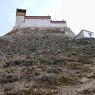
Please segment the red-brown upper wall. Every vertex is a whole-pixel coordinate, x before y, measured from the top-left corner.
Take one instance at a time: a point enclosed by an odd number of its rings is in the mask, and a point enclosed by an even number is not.
[[[25,19],[51,19],[51,16],[25,16]]]
[[[66,23],[66,21],[53,21],[51,20],[51,16],[25,16],[25,19],[50,19],[51,21],[51,23],[56,23],[54,24],[59,23]]]
[[[66,21],[52,21],[51,19],[51,23],[66,23]]]

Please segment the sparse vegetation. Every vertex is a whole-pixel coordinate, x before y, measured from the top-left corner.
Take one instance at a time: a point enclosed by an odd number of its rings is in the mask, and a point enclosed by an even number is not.
[[[29,29],[21,30],[16,30],[15,33],[12,32],[0,39],[0,95],[66,95],[66,93],[70,93],[70,91],[75,94],[71,94],[73,95],[95,95],[91,93],[95,93],[94,90],[88,90],[88,88],[92,88],[92,85],[88,86],[87,85],[87,90],[83,89],[83,90],[79,92],[80,94],[77,93],[76,89],[78,90],[86,84],[93,82],[93,84],[93,88],[95,84],[94,80],[95,80],[95,48],[95,39],[90,39],[73,40],[67,39],[69,38],[63,35],[66,33],[59,33],[59,30],[55,30],[53,31],[49,30],[45,31],[40,31],[37,29],[32,31],[28,28]],[[19,31],[24,32],[21,34],[17,34],[17,32],[21,32]],[[59,94],[62,93],[64,94]]]
[[[95,93],[95,88],[90,89],[92,88],[88,89],[86,89],[81,92],[81,95],[94,95]]]

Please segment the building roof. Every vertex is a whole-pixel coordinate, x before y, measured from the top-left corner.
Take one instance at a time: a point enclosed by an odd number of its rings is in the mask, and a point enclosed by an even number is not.
[[[86,32],[93,33],[93,32],[86,30],[82,29],[81,32],[85,31]]]
[[[66,21],[62,20],[64,21],[53,21],[51,20],[51,16],[25,16],[25,19],[50,19],[51,21],[51,23],[56,23],[54,24],[59,23],[66,23]]]
[[[89,33],[93,33],[93,32],[86,30],[82,29],[79,33],[75,38],[76,39],[80,34],[81,33],[84,31]]]
[[[25,16],[25,19],[51,19],[51,16]]]
[[[66,23],[66,21],[52,21],[51,19],[51,23]]]

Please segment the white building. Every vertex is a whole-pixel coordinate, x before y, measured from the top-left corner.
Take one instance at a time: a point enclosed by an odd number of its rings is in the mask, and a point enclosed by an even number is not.
[[[74,38],[76,39],[89,38],[94,38],[94,33],[86,30],[81,30],[81,32]]]
[[[16,14],[16,21],[15,25],[13,29],[23,28],[28,27],[35,27],[33,28],[37,27],[35,28],[39,27],[37,28],[42,27],[47,27],[45,28],[49,27],[52,28],[50,27],[57,28],[62,28],[67,27],[66,21],[62,20],[64,21],[53,21],[51,20],[51,16],[26,16],[26,10],[22,9],[17,9]]]

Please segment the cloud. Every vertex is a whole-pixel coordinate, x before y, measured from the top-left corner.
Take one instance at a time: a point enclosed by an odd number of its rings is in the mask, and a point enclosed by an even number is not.
[[[71,27],[72,30],[77,34],[82,28],[87,29],[93,31],[95,31],[94,27],[95,25],[95,15],[94,10],[95,8],[94,3],[95,5],[95,0],[1,0],[0,5],[0,25],[1,25],[0,29],[1,27],[0,31],[1,29],[0,35],[2,35],[11,30],[13,25],[15,24],[15,18],[16,8],[22,8],[27,9],[27,15],[51,15],[53,20],[60,20],[64,19],[66,20],[69,27]]]
[[[95,0],[62,0],[64,1],[60,0],[60,4],[59,4],[60,6],[56,9],[56,13],[52,12],[54,13],[52,14],[55,19],[56,17],[56,16],[62,19],[63,17],[67,22],[68,26],[71,27],[71,28],[76,34],[80,32],[81,29],[87,29],[91,31],[95,31],[94,27],[95,25],[95,15],[94,10],[95,8],[94,3],[95,5]]]

